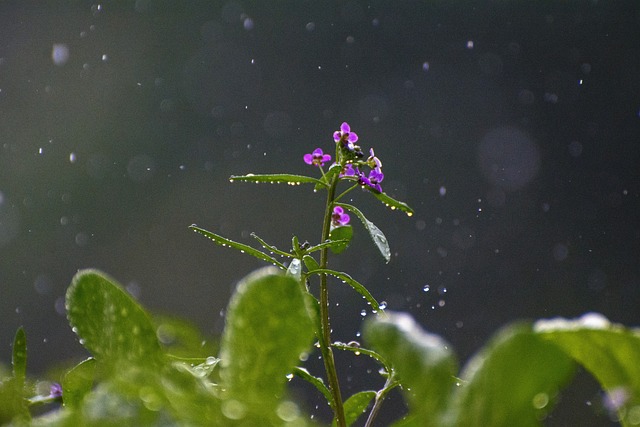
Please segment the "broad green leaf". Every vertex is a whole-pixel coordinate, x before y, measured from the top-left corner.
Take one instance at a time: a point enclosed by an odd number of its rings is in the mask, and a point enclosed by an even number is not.
[[[75,275],[66,295],[67,316],[71,326],[78,336],[82,345],[89,350],[99,363],[113,365],[121,359],[135,365],[148,365],[157,360],[161,354],[160,347],[152,321],[144,309],[115,281],[102,273],[94,270],[82,270]]]
[[[369,221],[359,209],[349,204],[339,203],[339,205],[355,214],[361,221],[371,237],[374,243],[388,264],[391,258],[391,251],[387,240],[384,234],[376,225]]]
[[[15,379],[18,387],[23,388],[25,383],[26,375],[27,352],[26,339],[26,335],[23,328],[19,327],[14,338],[12,357],[13,375]]]
[[[297,281],[272,267],[266,267],[251,274],[240,282],[228,306],[225,329],[222,338],[220,356],[220,376],[225,392],[221,409],[232,417],[242,418],[245,423],[260,421],[262,426],[274,421],[274,409],[281,403],[288,375],[299,362],[300,355],[310,349],[315,330],[306,308],[303,292]]]
[[[573,320],[561,319],[541,320],[535,323],[534,329],[541,338],[557,345],[569,356],[579,363],[597,379],[605,391],[618,395],[620,406],[617,413],[623,426],[639,423],[637,419],[629,420],[630,408],[640,408],[640,330],[627,328],[621,325],[610,323],[604,316],[594,313],[588,313],[577,319]]]
[[[376,395],[376,391],[361,391],[349,397],[344,403],[345,417],[347,426],[350,426],[365,412],[371,401]],[[336,426],[336,423],[334,419],[332,426]]]
[[[333,406],[333,396],[331,392],[324,382],[322,378],[316,377],[310,374],[306,368],[300,367],[295,367],[292,373],[313,385],[318,390],[323,394],[329,406]]]
[[[303,263],[304,261],[305,265],[309,271],[314,270],[319,268],[319,264],[318,264],[317,260],[310,255],[305,255],[303,258]]]
[[[152,319],[156,331],[156,335],[164,350],[172,356],[176,358],[182,358],[205,359],[213,354],[217,354],[218,350],[218,345],[217,341],[203,335],[196,325],[184,319],[178,317],[161,315],[163,316],[154,315]]]
[[[364,297],[371,306],[373,310],[377,312],[381,310],[379,303],[377,301],[371,294],[366,287],[358,282],[346,273],[336,271],[329,269],[314,269],[316,270],[309,271],[308,274],[326,274],[331,275],[341,280],[350,286]]]
[[[441,426],[443,413],[454,382],[453,377],[457,368],[457,363],[448,343],[438,336],[424,331],[409,315],[402,313],[388,313],[388,316],[367,319],[364,324],[363,333],[365,340],[379,353],[392,364],[397,377],[402,385],[409,405],[411,415],[420,421],[414,425],[429,426]]]
[[[329,239],[335,243],[329,247],[334,254],[338,254],[344,251],[348,246],[351,239],[353,235],[353,230],[350,225],[346,225],[333,228],[330,232]]]
[[[285,183],[291,185],[299,185],[305,183],[312,183],[323,187],[327,186],[322,181],[312,177],[288,174],[246,174],[248,175],[234,176],[229,177],[231,182],[239,181],[261,183]]]
[[[555,398],[562,387],[566,385],[573,375],[575,364],[559,347],[533,332],[529,325],[515,324],[502,330],[477,354],[469,361],[460,376],[464,384],[456,388],[452,413],[456,426],[473,427],[490,426],[501,427],[520,426],[524,427],[541,425],[540,420],[552,409]]]
[[[194,224],[188,228],[210,239],[216,243],[226,247],[231,247],[249,255],[251,255],[257,258],[270,263],[284,270],[286,270],[285,266],[274,258],[250,246],[233,241],[199,227]]]
[[[392,198],[385,193],[379,193],[375,191],[371,191],[372,194],[383,203],[388,207],[393,210],[399,210],[405,212],[408,216],[412,216],[414,213],[413,209],[403,202],[398,201]]]
[[[96,372],[96,362],[94,358],[88,358],[77,365],[65,374],[62,384],[63,390],[63,400],[65,407],[74,408],[78,407],[85,395],[91,391],[94,383]]]
[[[12,377],[0,379],[0,425],[4,425],[13,421],[13,425],[20,426],[27,425],[30,418],[30,414],[25,397],[24,384],[18,384],[17,378]]]

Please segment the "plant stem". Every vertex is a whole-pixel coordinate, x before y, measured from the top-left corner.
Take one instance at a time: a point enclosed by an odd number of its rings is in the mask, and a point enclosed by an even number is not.
[[[337,426],[340,427],[346,427],[346,422],[340,388],[333,353],[331,347],[330,325],[329,318],[329,302],[327,280],[327,274],[320,274],[320,311],[322,335],[319,339],[319,341],[329,385],[334,401],[332,407]],[[323,225],[321,243],[329,239],[333,203],[335,196],[338,179],[334,177],[329,186],[325,213]],[[328,263],[328,248],[321,249],[320,268],[325,269]]]
[[[398,385],[397,381],[393,377],[395,376],[390,373],[389,377],[385,383],[384,387],[376,393],[374,404],[369,415],[367,419],[364,427],[371,427],[376,416],[388,392]]]

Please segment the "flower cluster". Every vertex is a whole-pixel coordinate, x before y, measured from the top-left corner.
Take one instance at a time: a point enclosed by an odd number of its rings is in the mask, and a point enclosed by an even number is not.
[[[338,147],[336,163],[343,167],[338,177],[357,181],[363,188],[367,187],[377,192],[382,192],[382,188],[380,184],[384,179],[384,175],[382,171],[382,162],[376,157],[373,149],[370,149],[370,156],[364,161],[364,155],[360,147],[355,144],[359,138],[355,132],[352,132],[349,124],[345,122],[340,126],[340,130],[334,132],[333,136],[334,140]],[[304,161],[310,165],[322,166],[327,162],[331,160],[331,156],[323,153],[323,149],[317,148],[312,153],[304,155]],[[368,174],[360,170],[361,166],[370,168]]]

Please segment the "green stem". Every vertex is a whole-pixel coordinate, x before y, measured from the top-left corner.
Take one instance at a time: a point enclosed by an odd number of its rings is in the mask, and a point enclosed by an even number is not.
[[[365,427],[371,427],[373,424],[373,422],[376,417],[385,398],[389,391],[396,387],[399,383],[394,379],[392,374],[390,372],[389,377],[385,383],[384,387],[376,393],[374,404],[364,426]]]
[[[329,318],[329,302],[327,280],[327,274],[320,274],[320,311],[322,334],[319,341],[329,385],[333,398],[333,403],[332,408],[334,412],[336,423],[338,427],[346,427],[346,422],[343,404],[333,353],[331,347],[330,325]],[[323,225],[321,243],[329,239],[333,204],[335,196],[338,179],[334,177],[329,186],[325,213]],[[320,262],[320,268],[325,269],[328,263],[328,248],[324,247],[321,251]]]

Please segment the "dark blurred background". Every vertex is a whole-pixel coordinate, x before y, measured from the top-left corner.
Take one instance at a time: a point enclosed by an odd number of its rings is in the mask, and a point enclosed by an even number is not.
[[[346,120],[358,134],[365,153],[372,146],[384,164],[384,191],[416,208],[414,217],[391,211],[367,194],[354,191],[353,201],[384,231],[391,243],[392,261],[386,265],[357,223],[353,246],[332,264],[366,284],[390,309],[409,311],[423,326],[450,341],[464,363],[500,326],[514,320],[600,312],[615,322],[640,325],[640,5],[634,1],[449,2],[441,1],[140,1],[68,2],[2,1],[0,8],[0,362],[8,365],[15,328],[23,324],[28,336],[30,373],[38,376],[55,364],[85,356],[64,318],[64,292],[76,270],[93,266],[111,274],[153,312],[185,317],[213,339],[223,328],[222,314],[235,282],[262,263],[216,245],[186,229],[193,223],[249,244],[251,231],[279,247],[287,248],[293,233],[308,241],[318,241],[324,198],[310,188],[229,183],[230,174],[285,172],[307,174],[318,172],[302,162],[302,156],[317,147],[332,151],[332,133]],[[334,338],[343,341],[357,339],[365,303],[349,288],[337,282],[331,292]],[[586,376],[560,403],[555,426],[579,412],[598,426],[610,421],[592,405],[600,396],[596,385]],[[325,416],[313,392],[309,391],[308,411]],[[392,412],[381,425],[402,411],[397,395],[386,409]],[[343,384],[348,391],[363,386],[358,373]],[[342,357],[345,377],[353,358]]]

